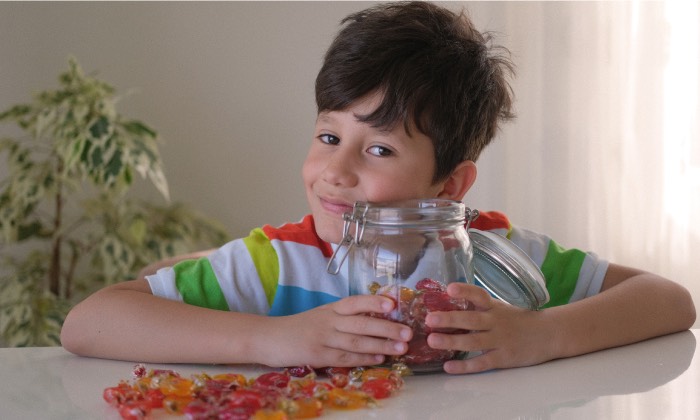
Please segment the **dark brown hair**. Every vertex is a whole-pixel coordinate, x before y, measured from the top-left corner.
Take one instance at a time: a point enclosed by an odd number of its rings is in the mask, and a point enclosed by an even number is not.
[[[343,110],[357,100],[375,92],[382,94],[382,103],[371,113],[357,118],[376,127],[389,128],[402,122],[408,133],[413,125],[432,140],[436,157],[435,181],[443,180],[463,160],[476,160],[495,135],[500,121],[512,118],[512,92],[506,77],[514,73],[507,49],[492,45],[492,35],[478,32],[464,11],[459,14],[428,2],[398,2],[378,5],[350,15],[342,21],[343,27],[327,51],[323,65],[316,79],[316,99],[318,112]]]

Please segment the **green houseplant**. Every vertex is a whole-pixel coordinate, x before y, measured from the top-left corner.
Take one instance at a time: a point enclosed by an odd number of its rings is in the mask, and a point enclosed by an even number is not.
[[[162,168],[157,145],[157,133],[141,121],[123,118],[116,111],[118,98],[113,87],[91,75],[86,75],[74,58],[69,58],[69,70],[59,76],[60,89],[38,92],[31,103],[16,105],[0,113],[0,122],[16,124],[21,136],[0,138],[0,157],[6,156],[6,176],[0,180],[0,334],[6,345],[15,346],[59,345],[59,331],[68,309],[87,294],[107,284],[132,278],[147,263],[199,248],[223,244],[228,238],[221,225],[180,204],[169,204],[168,186]],[[150,181],[162,196],[163,205],[128,198],[128,193],[137,175]]]

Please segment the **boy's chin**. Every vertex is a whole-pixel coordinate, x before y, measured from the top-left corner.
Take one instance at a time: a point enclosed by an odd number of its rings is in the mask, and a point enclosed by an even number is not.
[[[342,233],[327,233],[325,234],[321,232],[319,232],[319,237],[323,240],[327,242],[335,244],[339,244],[341,242],[342,238]]]
[[[339,244],[342,239],[342,228],[339,229],[334,226],[334,224],[325,224],[321,223],[316,225],[317,235],[324,241],[335,244]]]
[[[344,222],[341,220],[335,220],[322,214],[320,215],[314,214],[314,218],[316,234],[324,241],[335,244],[339,244],[341,242]]]

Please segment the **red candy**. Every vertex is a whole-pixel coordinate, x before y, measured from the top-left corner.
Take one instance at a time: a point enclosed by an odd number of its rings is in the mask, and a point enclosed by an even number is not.
[[[285,388],[288,384],[290,380],[290,375],[287,373],[274,372],[270,372],[260,376],[254,380],[253,385],[254,388],[265,390],[268,389],[281,388]]]
[[[350,380],[349,375],[341,373],[335,373],[330,376],[331,382],[334,386],[339,388],[343,388],[349,384]]]
[[[352,369],[353,368],[345,367],[325,367],[327,368],[322,368],[321,371],[330,377],[335,374],[340,374],[349,375]]]
[[[132,374],[134,378],[140,378],[146,376],[147,372],[146,367],[142,364],[138,364],[134,366],[132,373]]]
[[[421,294],[423,304],[424,304],[428,312],[439,311],[447,311],[464,310],[466,306],[450,298],[445,292],[427,291]]]
[[[104,389],[103,393],[103,397],[106,402],[113,406],[117,406],[124,403],[129,401],[138,399],[141,395],[136,390],[132,388],[125,382],[121,382],[118,386]]]
[[[424,333],[415,334],[409,344],[407,353],[401,356],[401,360],[408,365],[423,365],[429,363],[442,363],[455,357],[455,351],[449,350],[435,349],[429,346],[427,342],[427,335]]]
[[[149,407],[149,408],[154,409],[163,408],[163,402],[165,397],[160,389],[150,389],[146,391],[144,398],[145,401]]]
[[[303,365],[305,366],[300,366],[288,368],[287,370],[292,377],[301,378],[306,376],[310,374],[314,371],[312,367],[308,365]]]
[[[435,280],[428,278],[424,278],[416,283],[416,290],[429,291],[445,291],[446,287],[441,283]]]
[[[136,420],[143,419],[147,418],[150,414],[151,410],[144,401],[130,401],[119,405],[118,409],[120,415],[123,419],[130,420]]]
[[[361,385],[360,389],[376,399],[381,399],[388,398],[393,393],[395,389],[395,385],[388,379],[377,378],[379,379],[371,379],[365,382]]]

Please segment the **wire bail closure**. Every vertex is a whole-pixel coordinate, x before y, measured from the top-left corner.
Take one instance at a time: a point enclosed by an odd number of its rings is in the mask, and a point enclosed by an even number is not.
[[[465,208],[465,216],[466,220],[465,231],[469,229],[471,223],[478,218],[480,214],[479,210],[475,209]]]
[[[346,213],[343,214],[344,223],[343,232],[343,238],[331,257],[327,265],[327,272],[334,275],[338,274],[343,264],[353,247],[361,242],[364,233],[365,223],[365,216],[369,207],[368,203],[359,201],[354,204],[352,214]],[[350,233],[351,225],[355,224],[355,229],[354,236]],[[339,253],[343,247],[345,249],[341,256]]]

